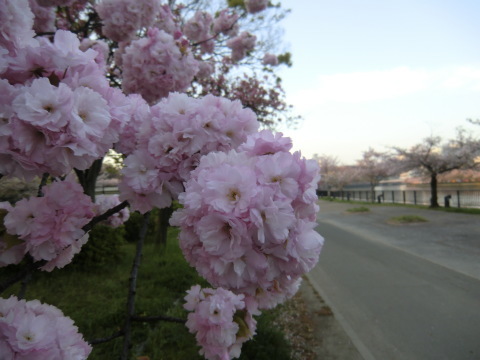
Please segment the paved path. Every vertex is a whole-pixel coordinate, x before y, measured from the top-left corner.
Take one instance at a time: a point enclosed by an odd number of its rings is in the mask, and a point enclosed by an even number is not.
[[[480,216],[448,213],[427,210],[397,207],[372,206],[369,214],[347,214],[344,210],[358,205],[320,202],[321,208],[318,231],[326,238],[326,244],[318,266],[309,274],[309,279],[320,294],[332,307],[336,316],[362,355],[364,359],[391,360],[463,359],[480,360]],[[427,219],[427,223],[408,225],[393,225],[387,222],[391,217],[407,214],[419,215]]]

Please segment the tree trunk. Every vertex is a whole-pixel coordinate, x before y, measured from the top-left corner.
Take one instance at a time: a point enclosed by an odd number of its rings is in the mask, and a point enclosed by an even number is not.
[[[96,182],[102,168],[103,158],[94,161],[92,165],[89,169],[83,170],[79,170],[75,169],[79,182],[83,188],[86,195],[90,196],[93,202],[95,202],[95,196]]]
[[[438,201],[437,184],[437,175],[436,173],[432,173],[431,176],[430,184],[431,192],[430,207],[433,208],[439,207]]]
[[[173,206],[169,206],[171,207],[159,209],[158,224],[159,225],[157,235],[155,241],[155,245],[162,247],[166,246],[167,240],[167,235],[169,224],[169,220],[173,212]]]

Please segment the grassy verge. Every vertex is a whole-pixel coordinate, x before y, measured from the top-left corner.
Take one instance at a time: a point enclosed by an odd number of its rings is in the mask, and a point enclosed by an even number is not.
[[[121,255],[114,264],[93,266],[89,269],[73,265],[48,273],[36,273],[27,288],[26,300],[37,299],[43,302],[56,306],[74,320],[80,331],[87,340],[107,337],[120,330],[124,321],[129,274],[135,249],[135,244],[126,242],[121,245]],[[185,261],[176,241],[177,229],[169,229],[168,244],[161,250],[150,243],[146,244],[139,273],[136,303],[136,314],[142,316],[163,315],[185,319],[187,314],[183,307],[183,298],[191,285],[199,283],[203,286],[208,286]],[[194,337],[183,324],[169,322],[134,323],[132,359],[144,356],[151,360],[162,359],[201,359]],[[288,344],[281,333],[270,324],[278,309],[264,313],[258,320],[257,337],[244,345],[241,359],[274,359],[286,360],[290,358]],[[116,360],[121,352],[123,338],[119,338],[103,344],[96,345],[88,360]],[[17,284],[1,295],[5,298],[18,292],[21,286]],[[1,269],[0,276],[13,269]]]
[[[366,207],[362,206],[360,207],[350,208],[346,210],[347,212],[352,213],[365,213],[370,211],[370,209]]]
[[[401,224],[417,223],[422,222],[426,222],[428,221],[424,218],[420,216],[414,215],[401,215],[403,216],[394,217],[389,219],[390,222]]]
[[[418,205],[398,203],[383,203],[362,201],[348,200],[343,200],[339,198],[325,197],[321,197],[320,200],[350,204],[367,204],[370,206],[392,206],[412,208],[423,209],[427,209],[431,210],[448,212],[459,213],[480,215],[480,209],[476,208],[469,208],[445,207],[431,208],[425,205]]]

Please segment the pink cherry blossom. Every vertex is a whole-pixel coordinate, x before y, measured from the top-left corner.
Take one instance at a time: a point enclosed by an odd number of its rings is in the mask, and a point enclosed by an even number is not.
[[[47,7],[45,6],[39,5],[39,0],[29,0],[30,8],[34,15],[33,30],[37,33],[51,32],[55,32],[56,28],[55,27],[55,8],[51,6]]]
[[[34,31],[32,30],[33,24],[33,14],[29,6],[28,0],[0,0],[0,47],[6,48],[11,54],[15,53],[16,49],[24,47],[28,45],[33,41]]]
[[[87,38],[81,40],[80,49],[83,51],[87,51],[88,49],[92,49],[97,52],[97,57],[96,55],[95,61],[101,68],[106,68],[106,64],[109,54],[109,46],[105,41],[101,40],[94,40]]]
[[[98,53],[92,49],[80,50],[80,43],[76,35],[67,31],[57,31],[52,42],[41,38],[32,45],[22,48],[13,56],[9,56],[7,71],[2,75],[12,83],[18,84],[15,98],[8,104],[3,105],[8,112],[8,122],[0,135],[6,138],[0,147],[0,156],[4,159],[1,170],[2,174],[29,178],[47,172],[57,176],[67,173],[74,167],[80,170],[88,168],[94,160],[104,155],[119,139],[120,132],[133,115],[130,100],[118,89],[111,88],[104,75],[103,65],[95,62]],[[3,89],[7,90],[6,86],[2,85]]]
[[[235,37],[228,40],[226,44],[232,51],[231,57],[234,62],[237,62],[241,60],[246,57],[248,51],[253,50],[256,42],[256,36],[244,31],[239,35]]]
[[[111,107],[117,111],[121,109],[127,118],[119,136],[119,141],[114,144],[115,150],[125,155],[131,154],[136,148],[138,144],[137,134],[145,122],[146,123],[151,118],[150,107],[140,95],[136,94],[131,94],[125,99],[129,102],[123,107],[117,106]]]
[[[238,34],[238,26],[237,22],[239,17],[237,13],[233,13],[228,9],[224,9],[218,13],[214,20],[213,27],[213,32],[217,34],[222,33],[232,37]]]
[[[206,61],[199,61],[199,69],[196,75],[197,78],[207,78],[211,76],[214,72],[215,71],[215,67],[214,63]]]
[[[47,78],[41,78],[33,81],[30,87],[24,87],[22,92],[15,98],[12,104],[17,117],[35,127],[44,129],[47,131],[59,131],[67,125],[69,116],[73,109],[74,97],[71,88],[64,84],[59,84],[58,87],[51,85]]]
[[[102,30],[103,34],[112,40],[119,42],[133,39],[137,30],[149,27],[153,25],[157,15],[160,13],[161,6],[159,0],[146,0],[142,1],[132,0],[103,0],[96,5],[96,10],[103,22],[103,26]]]
[[[252,13],[256,13],[262,11],[267,8],[269,0],[245,0],[245,6],[248,12],[254,14]]]
[[[131,153],[125,160],[125,167],[122,171],[124,176],[120,187],[122,200],[129,200],[135,210],[139,210],[134,203],[138,204],[143,209],[148,209],[148,204],[153,203],[146,198],[151,194],[155,194],[157,200],[165,204],[170,204],[165,198],[175,199],[183,189],[182,182],[188,180],[192,171],[197,165],[201,155],[214,151],[227,151],[238,146],[258,129],[258,123],[253,112],[242,107],[240,102],[209,96],[199,99],[191,98],[184,94],[173,93],[157,104],[151,107],[150,118],[145,118],[136,139],[138,149]],[[247,180],[245,175],[238,174],[239,178],[239,187],[246,187],[241,183]],[[239,212],[244,205],[242,200],[238,204]],[[130,196],[134,199],[132,203]]]
[[[265,65],[269,65],[274,66],[278,65],[279,61],[277,56],[273,54],[267,53],[266,53],[263,58],[263,64]]]
[[[95,212],[98,216],[104,213],[108,210],[120,204],[119,196],[115,194],[113,195],[97,195],[95,198]],[[110,226],[114,228],[118,227],[128,220],[130,213],[127,207],[109,217],[107,220],[103,221],[103,224]]]
[[[192,18],[189,19],[185,24],[183,28],[183,32],[186,37],[192,41],[196,43],[200,43],[200,46],[203,52],[209,53],[213,52],[213,49],[215,44],[213,40],[213,35],[211,31],[213,20],[212,16],[207,12],[201,11],[197,11]]]
[[[287,152],[291,149],[293,145],[291,139],[287,137],[283,137],[283,134],[280,132],[274,133],[268,130],[263,130],[259,132],[248,137],[247,141],[240,146],[239,150],[247,152],[250,155],[265,155],[272,154],[276,153],[280,151]]]
[[[36,300],[31,301],[19,300],[13,296],[7,299],[0,298],[0,353],[3,359],[67,359],[86,360],[92,349],[83,338],[71,319],[67,317],[57,308],[47,304],[43,304]]]
[[[159,13],[155,21],[154,26],[155,27],[168,33],[172,35],[177,40],[181,35],[180,27],[178,23],[180,21],[174,15],[171,10],[169,4],[163,4],[160,8]]]
[[[296,153],[287,152],[292,143],[280,136],[264,132],[260,135],[251,135],[240,148],[247,152],[232,150],[228,153],[212,152],[202,157],[198,166],[185,184],[185,192],[179,195],[179,201],[184,207],[173,214],[170,224],[180,226],[180,246],[190,264],[213,285],[226,288],[237,293],[243,293],[257,299],[260,308],[272,307],[293,295],[303,274],[311,270],[318,260],[324,239],[313,230],[316,226],[315,217],[318,211],[316,199],[306,194],[316,187],[319,169]]]
[[[147,30],[147,37],[132,41],[130,45],[126,48],[122,57],[123,69],[123,75],[122,88],[126,94],[139,93],[149,103],[155,103],[160,99],[167,96],[170,92],[183,91],[187,89],[198,69],[197,61],[193,57],[184,45],[178,44],[172,36],[164,31],[154,28]]]
[[[191,333],[195,333],[197,342],[201,347],[200,354],[211,360],[227,360],[238,357],[240,353],[242,343],[252,338],[255,333],[256,323],[244,300],[244,296],[235,294],[222,288],[212,289],[209,288],[201,289],[199,285],[195,285],[187,292],[185,308],[190,311],[186,325]]]
[[[63,267],[71,261],[74,254],[79,252],[81,247],[88,239],[82,229],[94,216],[93,204],[88,196],[83,194],[83,190],[79,184],[69,180],[54,182],[42,188],[45,196],[19,200],[4,218],[4,225],[9,234],[18,236],[25,244],[25,249],[36,261],[47,260],[48,262],[42,269],[50,271],[55,267]]]

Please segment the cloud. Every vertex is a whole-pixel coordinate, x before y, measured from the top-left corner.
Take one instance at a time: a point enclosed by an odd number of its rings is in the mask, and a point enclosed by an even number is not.
[[[466,88],[475,91],[480,91],[480,68],[477,68],[469,66],[463,66],[450,69],[451,70],[446,71],[446,75],[441,84],[443,88],[451,89],[455,89]]]
[[[305,110],[328,103],[358,104],[376,102],[389,99],[395,99],[422,92],[441,89],[452,90],[465,89],[471,91],[480,91],[480,67],[455,67],[431,70],[417,69],[404,66],[381,71],[356,72],[325,75],[320,75],[311,87],[289,95],[289,101],[300,109]]]

